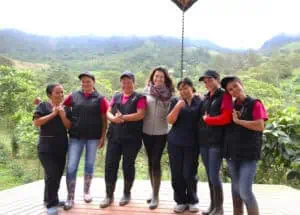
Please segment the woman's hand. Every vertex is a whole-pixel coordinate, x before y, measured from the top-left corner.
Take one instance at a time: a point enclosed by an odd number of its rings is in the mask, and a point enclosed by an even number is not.
[[[66,114],[63,106],[61,105],[56,107],[57,112],[59,115],[60,116],[65,116]]]
[[[125,122],[125,119],[124,121],[123,116],[121,112],[119,111],[118,110],[113,119],[114,124],[115,123],[120,124]]]
[[[202,118],[205,123],[206,118],[210,116],[209,115],[206,111]]]
[[[58,106],[53,106],[52,109],[52,114],[56,116],[57,114],[58,116],[59,111]]]
[[[98,145],[96,146],[100,149],[103,148],[105,144],[105,135],[102,135],[104,136],[100,138],[99,141]]]
[[[183,99],[179,99],[177,103],[176,104],[177,107],[181,109],[182,108],[185,106],[185,101]]]
[[[233,110],[232,117],[234,123],[238,124],[239,120],[239,115],[238,110],[237,112],[234,108]]]

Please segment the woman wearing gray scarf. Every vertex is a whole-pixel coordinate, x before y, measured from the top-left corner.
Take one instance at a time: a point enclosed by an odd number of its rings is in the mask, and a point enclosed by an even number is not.
[[[149,175],[151,182],[152,189],[152,193],[151,197],[147,201],[151,210],[157,208],[159,201],[159,191],[161,179],[161,165],[160,163],[163,151],[166,145],[166,142],[168,130],[167,116],[171,97],[174,92],[174,86],[166,68],[158,67],[153,70],[151,74],[146,88],[145,89],[145,94],[147,98],[147,108],[146,113],[144,118],[143,129],[143,141],[146,151],[148,158]]]

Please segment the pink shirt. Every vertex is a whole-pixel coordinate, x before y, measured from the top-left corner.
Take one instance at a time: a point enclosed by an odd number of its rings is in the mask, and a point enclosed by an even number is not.
[[[268,120],[268,117],[267,112],[264,106],[260,100],[256,100],[254,104],[253,110],[252,113],[253,120],[258,120],[263,119],[264,121]],[[238,100],[237,104],[240,104]]]
[[[106,114],[107,110],[108,110],[109,104],[106,98],[104,98],[100,100],[100,113],[102,114]],[[68,95],[66,99],[65,99],[63,104],[66,106],[71,107],[72,103],[72,94],[71,94],[69,95]],[[86,98],[90,96],[92,94],[88,93],[84,93],[84,95]]]
[[[266,110],[264,106],[261,102],[262,101],[257,100],[254,105],[252,114],[253,118],[253,120],[257,120],[262,119],[265,121],[268,120],[268,116]]]
[[[146,97],[142,97],[138,100],[137,105],[137,107],[135,108],[140,109],[146,109],[147,106]],[[128,100],[130,97],[131,96],[126,96],[122,95],[122,104],[125,104]],[[109,107],[112,107],[114,103],[114,98],[112,98],[109,105],[111,106]]]

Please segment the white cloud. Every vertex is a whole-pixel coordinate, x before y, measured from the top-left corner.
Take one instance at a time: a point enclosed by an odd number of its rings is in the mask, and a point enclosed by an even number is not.
[[[18,0],[12,0],[8,1],[2,0],[1,4],[2,8],[0,15],[0,28],[15,28],[33,33],[51,35],[75,35],[92,34],[108,36],[113,35],[138,35],[142,36],[153,35],[181,36],[181,11],[169,0],[79,0],[75,1],[67,0],[28,0],[24,1]],[[237,48],[258,48],[264,41],[281,32],[292,33],[299,32],[298,26],[300,18],[300,14],[298,11],[300,4],[300,0],[200,0],[185,14],[185,36],[195,38],[205,38],[226,47]]]

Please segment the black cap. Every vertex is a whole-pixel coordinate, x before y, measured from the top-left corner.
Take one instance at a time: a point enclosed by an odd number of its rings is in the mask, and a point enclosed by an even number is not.
[[[212,78],[219,80],[220,78],[219,72],[218,74],[215,70],[206,70],[202,76],[200,76],[199,81],[203,81],[205,77]]]
[[[226,90],[227,84],[233,81],[237,81],[241,82],[240,78],[239,78],[236,76],[226,76],[228,77],[224,77],[221,81],[221,84],[222,88]]]
[[[135,77],[133,73],[129,71],[125,71],[121,74],[120,79],[120,80],[125,77],[130,78],[134,83],[135,81]]]
[[[83,72],[79,74],[78,78],[80,79],[85,76],[88,77],[89,77],[94,80],[92,81],[95,81],[95,76],[89,71],[85,71],[87,72]]]

